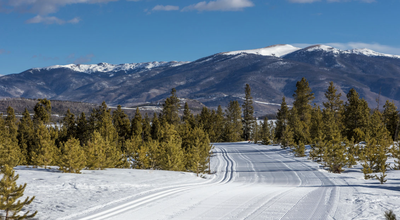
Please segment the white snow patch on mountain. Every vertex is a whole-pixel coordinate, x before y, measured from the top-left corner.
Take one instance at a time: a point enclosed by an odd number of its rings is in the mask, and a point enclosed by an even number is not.
[[[301,49],[302,48],[298,48],[291,45],[285,44],[278,44],[280,45],[275,45],[263,48],[250,50],[246,50],[234,51],[222,53],[224,55],[235,55],[245,53],[249,54],[253,54],[265,56],[272,56],[281,57],[285,55]]]
[[[76,64],[60,65],[56,65],[43,68],[35,68],[35,70],[49,70],[63,68],[67,68],[77,72],[81,72],[85,73],[90,74],[97,72],[116,72],[125,71],[125,72],[137,69],[143,69],[150,70],[154,68],[166,66],[174,67],[189,63],[190,62],[181,62],[173,61],[171,62],[157,62],[135,63],[130,63],[115,65],[107,63],[91,64]]]
[[[313,45],[302,50],[310,52],[315,51],[321,51],[330,52],[336,55],[339,54],[352,54],[363,55],[373,57],[385,57],[396,58],[400,58],[400,56],[399,55],[395,55],[380,53],[366,48],[360,49],[341,50],[330,46],[324,45]]]
[[[343,51],[343,53],[348,54],[356,54],[360,55],[371,56],[378,57],[378,56],[394,58],[399,58],[400,60],[400,55],[394,55],[381,53],[365,48],[361,49],[357,49],[347,50]]]

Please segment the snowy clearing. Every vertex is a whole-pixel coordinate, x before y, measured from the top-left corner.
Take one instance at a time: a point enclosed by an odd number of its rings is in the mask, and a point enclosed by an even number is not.
[[[215,155],[212,159],[212,169],[216,174],[199,177],[192,173],[164,171],[121,169],[110,169],[102,171],[83,171],[83,174],[66,174],[53,170],[36,169],[17,167],[16,171],[20,176],[19,183],[28,183],[24,196],[37,196],[34,201],[27,210],[38,210],[37,219],[185,219],[384,219],[383,212],[391,208],[396,214],[400,215],[400,171],[388,170],[388,182],[382,186],[377,180],[364,180],[359,166],[347,170],[342,174],[333,174],[326,171],[318,164],[303,158],[296,158],[288,151],[276,146],[257,145],[241,142],[239,143],[223,143],[215,144]]]

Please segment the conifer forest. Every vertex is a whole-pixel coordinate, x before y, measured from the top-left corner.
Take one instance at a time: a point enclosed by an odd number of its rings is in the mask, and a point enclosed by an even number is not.
[[[255,118],[250,86],[246,84],[243,102],[231,101],[224,111],[220,105],[216,110],[204,107],[199,115],[193,115],[187,103],[181,107],[174,88],[170,96],[166,99],[160,114],[141,115],[138,107],[133,118],[129,119],[120,106],[112,112],[103,101],[101,106],[93,109],[90,115],[74,115],[68,109],[60,125],[50,121],[51,103],[48,99],[39,99],[33,110],[33,117],[26,108],[21,119],[17,120],[13,109],[9,107],[6,115],[0,118],[0,166],[3,177],[0,182],[0,210],[4,210],[7,215],[4,219],[15,219],[7,216],[20,212],[23,205],[31,203],[34,198],[29,198],[15,206],[15,199],[8,199],[12,192],[21,197],[26,185],[17,187],[15,182],[18,177],[11,168],[19,165],[48,168],[55,166],[64,173],[80,173],[82,169],[93,170],[114,168],[163,170],[193,172],[198,176],[211,173],[210,160],[213,154],[213,143],[246,141],[266,145],[279,145],[285,149],[290,149],[296,157],[305,157],[307,146],[309,150],[308,159],[319,163],[333,173],[340,173],[358,163],[362,165],[362,171],[365,179],[376,179],[382,184],[386,182],[386,173],[388,169],[400,169],[400,148],[397,143],[399,126],[399,112],[393,102],[386,101],[383,109],[369,107],[366,101],[360,97],[355,89],[350,89],[345,98],[335,89],[334,83],[330,82],[325,94],[326,99],[322,106],[313,103],[314,95],[306,79],[297,81],[293,105],[288,105],[284,96],[275,122],[269,122],[266,116],[261,123]],[[391,168],[387,162],[389,157],[395,158],[396,166]],[[17,219],[31,218],[36,215],[29,212]],[[182,117],[177,113],[180,108],[184,109]]]

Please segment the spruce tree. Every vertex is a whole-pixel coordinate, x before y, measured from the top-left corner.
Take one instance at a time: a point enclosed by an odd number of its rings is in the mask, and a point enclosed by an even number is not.
[[[0,219],[9,220],[15,220],[30,219],[34,217],[37,213],[37,211],[32,214],[28,211],[22,215],[20,214],[25,205],[29,205],[36,197],[29,198],[28,196],[25,200],[20,200],[24,193],[27,184],[17,186],[17,181],[20,175],[15,175],[15,172],[12,167],[5,165],[1,170],[0,174],[4,174],[0,182],[0,209],[3,213],[0,212]]]
[[[34,113],[33,120],[37,125],[40,124],[39,122],[46,124],[50,122],[51,114],[51,104],[50,100],[44,99],[38,99],[38,103],[35,105],[34,109]]]
[[[340,112],[341,109],[343,105],[343,101],[341,99],[341,93],[337,94],[337,90],[334,85],[332,81],[331,80],[330,85],[325,93],[325,96],[327,100],[326,102],[323,102],[324,108],[332,112]]]
[[[215,124],[214,128],[215,138],[217,138],[213,141],[217,142],[221,142],[223,139],[224,121],[224,114],[221,106],[219,105],[216,112],[214,119],[213,117],[214,126]]]
[[[13,141],[17,142],[18,129],[18,125],[17,120],[15,116],[15,113],[13,108],[9,106],[7,109],[7,116],[5,119],[5,125],[8,129],[8,132],[10,137]]]
[[[180,137],[179,137],[178,133],[175,129],[174,125],[167,124],[163,127],[162,136],[160,142],[160,149],[162,153],[163,157],[161,158],[160,165],[161,169],[165,170],[180,171],[184,170],[185,164],[184,152],[181,147],[182,142]]]
[[[355,89],[352,88],[347,95],[347,100],[344,106],[344,115],[343,119],[344,129],[343,134],[350,140],[353,136],[356,142],[362,141],[365,137],[366,131],[369,123],[370,111],[367,103],[364,99],[360,99],[358,94]]]
[[[398,131],[400,119],[399,121],[399,114],[397,110],[397,108],[393,102],[389,102],[389,100],[387,100],[384,106],[383,117],[384,123],[386,127],[386,128],[390,133],[391,136],[393,140],[396,140],[396,136]]]
[[[245,96],[244,101],[242,106],[243,112],[243,137],[245,140],[249,140],[251,137],[252,130],[255,122],[254,114],[253,99],[251,95],[251,89],[249,85],[250,84],[246,84],[245,91]]]
[[[80,142],[81,146],[85,145],[89,139],[90,137],[90,130],[89,125],[84,112],[82,112],[80,116],[77,120],[76,137],[76,138],[80,140]]]
[[[241,113],[242,113],[239,102],[237,101],[230,101],[225,113],[226,117],[226,128],[224,134],[225,132],[225,141],[232,142],[238,141],[241,140],[241,136],[243,132],[242,127],[243,129],[242,122]]]
[[[293,95],[294,100],[293,105],[297,110],[297,113],[299,117],[300,121],[305,121],[303,122],[309,123],[311,110],[312,108],[311,103],[313,99],[314,101],[314,93],[311,93],[311,89],[307,80],[303,77],[301,80],[296,83],[296,89],[294,94]]]
[[[66,114],[62,121],[63,126],[62,127],[62,138],[61,138],[64,142],[71,138],[75,138],[77,135],[77,129],[76,124],[75,115],[71,113],[69,109],[68,109]]]
[[[117,110],[113,111],[112,116],[112,122],[118,135],[118,145],[120,149],[124,151],[125,149],[125,145],[124,147],[125,142],[130,136],[130,121],[128,117],[122,109],[120,105],[118,105]]]
[[[76,139],[72,137],[72,138],[68,139],[66,142],[61,144],[61,154],[60,158],[58,162],[59,169],[65,173],[82,173],[80,172],[86,165],[86,160],[84,151],[80,144],[79,140]]]
[[[263,146],[264,145],[268,145],[270,144],[272,140],[271,133],[271,127],[268,121],[268,117],[266,115],[264,119],[264,120],[261,126],[261,130],[260,134]]]
[[[282,102],[280,108],[278,110],[276,118],[277,117],[275,132],[275,136],[277,140],[281,140],[285,129],[287,124],[289,113],[289,109],[286,103],[285,98],[285,97],[282,98]]]
[[[173,125],[177,125],[178,124],[180,120],[178,112],[181,106],[180,107],[180,102],[176,94],[176,90],[174,87],[171,91],[171,96],[167,98],[164,104],[163,105],[162,116],[166,121],[168,123]]]
[[[155,112],[152,120],[151,131],[151,136],[153,140],[155,140],[159,141],[161,138],[161,125],[156,113]]]
[[[150,119],[147,113],[146,112],[144,120],[141,122],[143,122],[142,133],[143,141],[147,142],[151,140],[151,128]]]
[[[34,147],[34,134],[33,123],[29,113],[27,109],[25,107],[25,110],[19,124],[18,125],[18,132],[17,134],[18,144],[20,147],[22,155],[22,158],[21,163],[32,164],[31,153],[33,151]]]
[[[281,141],[281,147],[284,149],[291,147],[295,145],[293,137],[293,132],[290,126],[285,126],[285,130],[282,132]]]
[[[192,114],[187,102],[185,102],[183,114],[182,120],[183,122],[187,122],[190,118],[191,113]]]
[[[131,136],[138,136],[142,137],[142,127],[143,129],[142,118],[141,114],[138,107],[137,109],[136,107],[136,112],[134,118],[132,119],[131,126]]]
[[[310,136],[311,140],[314,140],[319,137],[322,133],[324,126],[323,120],[323,116],[319,106],[314,106],[314,107],[311,112],[311,119],[310,132]]]

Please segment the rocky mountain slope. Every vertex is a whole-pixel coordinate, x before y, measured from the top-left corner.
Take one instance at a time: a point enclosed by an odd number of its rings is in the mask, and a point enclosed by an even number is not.
[[[18,74],[7,75],[0,77],[0,97],[48,98],[53,99],[96,103],[100,103],[104,100],[110,105],[115,106],[119,104],[128,107],[158,102],[169,95],[171,88],[176,88],[179,97],[194,99],[204,103],[207,107],[215,108],[219,105],[226,106],[229,100],[241,100],[244,95],[244,87],[246,83],[250,84],[256,108],[256,115],[260,115],[275,112],[279,106],[282,96],[286,96],[290,104],[296,82],[303,77],[307,78],[315,94],[317,103],[324,101],[324,93],[328,86],[329,81],[333,81],[343,96],[353,87],[370,103],[370,107],[376,107],[376,100],[379,96],[381,105],[387,99],[400,103],[400,56],[377,53],[367,49],[341,50],[323,45],[316,45],[305,48],[297,48],[290,45],[276,45],[253,50],[234,51],[216,54],[190,62],[159,62],[115,65],[104,63],[89,65],[75,65],[55,66],[37,69],[31,69]]]

